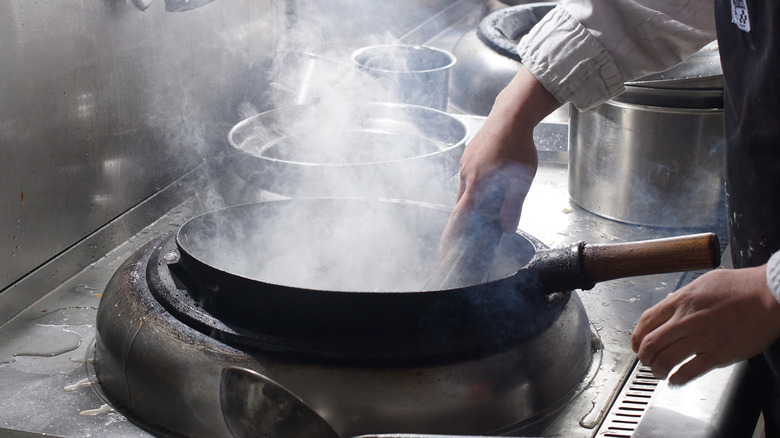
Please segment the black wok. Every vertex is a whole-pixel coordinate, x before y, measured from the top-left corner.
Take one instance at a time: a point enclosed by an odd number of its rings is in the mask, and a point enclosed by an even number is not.
[[[436,261],[439,238],[451,212],[445,208],[411,202],[356,199],[295,199],[235,206],[201,215],[181,226],[176,239],[181,258],[174,270],[205,310],[243,333],[263,333],[257,345],[265,350],[296,351],[320,357],[378,359],[437,358],[502,350],[547,329],[559,317],[570,298],[572,289],[592,287],[596,282],[622,277],[712,267],[719,263],[719,248],[714,234],[689,236],[676,240],[608,245],[577,244],[571,247],[549,250],[532,237],[521,233],[502,236],[488,282],[438,290],[420,290],[426,275]],[[299,268],[286,277],[278,276],[280,269]],[[298,244],[303,250],[290,256],[287,249]]]

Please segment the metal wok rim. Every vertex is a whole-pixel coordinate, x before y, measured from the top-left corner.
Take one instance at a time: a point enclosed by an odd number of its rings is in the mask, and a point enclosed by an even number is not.
[[[468,128],[463,121],[446,112],[432,108],[419,105],[388,102],[379,102],[363,101],[355,104],[360,106],[396,108],[400,111],[409,110],[434,114],[447,120],[454,128],[459,129],[462,134],[457,141],[446,143],[447,147],[442,149],[424,154],[390,160],[368,161],[352,163],[315,163],[274,158],[249,152],[234,140],[237,132],[253,123],[259,118],[293,108],[302,108],[310,106],[306,104],[289,105],[276,108],[256,114],[241,121],[231,128],[228,134],[228,141],[231,147],[237,152],[248,155],[254,158],[272,163],[280,163],[306,167],[349,168],[400,163],[418,160],[446,153],[463,146],[468,138],[469,134]]]
[[[457,61],[456,57],[448,51],[432,46],[408,44],[381,44],[363,47],[354,51],[351,56],[351,60],[356,67],[365,71],[374,71],[397,74],[416,74],[440,71],[448,69],[455,65]],[[382,50],[414,52],[430,52],[438,54],[449,61],[447,64],[439,67],[427,69],[418,69],[409,71],[403,70],[386,69],[375,67],[368,67],[359,61],[359,57],[372,50]]]
[[[568,305],[570,294],[560,300],[551,300],[539,290],[540,284],[527,284],[528,272],[510,277],[461,288],[396,292],[334,291],[326,289],[305,289],[248,279],[205,264],[182,251],[177,242],[178,234],[169,238],[150,265],[161,279],[157,283],[178,284],[173,280],[163,280],[167,276],[176,276],[179,287],[163,288],[158,300],[168,303],[169,310],[202,332],[240,348],[258,349],[289,357],[316,358],[337,362],[402,365],[412,363],[439,363],[459,358],[481,356],[502,351],[543,332],[560,317]],[[535,250],[533,240],[518,234],[522,240],[510,242],[507,249]],[[174,264],[161,257],[179,250],[179,256]],[[446,208],[433,205],[437,212],[447,212]],[[257,204],[278,203],[286,200],[277,200]],[[429,204],[411,202],[425,207]]]
[[[248,276],[217,266],[190,250],[182,238],[186,226],[203,217],[233,210],[252,208],[252,206],[306,202],[336,202],[375,203],[390,205],[403,205],[414,206],[448,213],[452,211],[452,207],[418,201],[387,198],[344,197],[340,198],[328,197],[308,197],[304,198],[289,198],[240,204],[206,212],[189,219],[176,230],[175,240],[178,250],[202,265],[223,275],[230,276],[268,286],[283,287],[291,290],[307,292],[342,294],[425,294],[446,293],[476,286],[488,286],[499,283],[516,276],[526,265],[518,265],[515,271],[478,284],[423,290],[378,291],[318,289],[271,282],[252,276]],[[517,239],[522,239],[536,252],[547,247],[544,243],[521,230],[503,237],[518,240],[518,244],[523,243]]]
[[[338,360],[358,356],[360,361],[387,360],[403,362],[409,360],[444,360],[465,354],[485,354],[490,351],[499,351],[518,341],[543,331],[558,318],[568,302],[569,294],[551,301],[533,273],[521,265],[543,245],[535,239],[518,233],[499,246],[497,277],[509,275],[486,282],[447,289],[371,290],[363,289],[329,290],[325,283],[318,289],[274,283],[230,272],[223,266],[215,267],[194,256],[181,236],[186,234],[187,223],[182,225],[171,243],[180,251],[175,270],[199,308],[231,328],[225,335],[235,339],[234,333],[263,333],[260,337],[238,337],[240,343],[252,345],[256,342],[286,352],[294,345],[295,354],[326,356]],[[346,198],[295,198],[238,205],[200,215],[217,214],[231,208],[274,208],[274,204],[302,202],[364,202],[385,203],[380,208],[406,207],[421,208],[415,220],[434,220],[439,227],[449,208],[420,202],[382,199]],[[247,210],[230,216],[226,219],[242,219],[261,211]],[[284,346],[272,339],[284,339]]]

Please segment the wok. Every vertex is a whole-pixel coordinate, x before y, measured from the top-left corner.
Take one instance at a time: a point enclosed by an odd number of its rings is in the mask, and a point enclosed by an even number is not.
[[[549,328],[568,303],[573,288],[590,289],[596,282],[629,276],[714,267],[719,264],[719,245],[713,233],[656,241],[598,245],[581,243],[548,251],[541,242],[522,232],[501,237],[487,282],[435,290],[420,290],[428,270],[436,263],[439,238],[451,212],[448,208],[407,201],[320,198],[283,200],[235,206],[203,214],[182,225],[175,239],[181,258],[174,270],[203,308],[267,351],[295,352],[320,358],[380,360],[432,359],[500,351]],[[289,275],[280,276],[281,269],[293,268]]]

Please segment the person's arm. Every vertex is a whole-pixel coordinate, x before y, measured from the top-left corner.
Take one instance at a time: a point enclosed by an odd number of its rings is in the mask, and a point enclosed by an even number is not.
[[[517,49],[523,63],[560,102],[572,101],[578,109],[587,109],[621,93],[625,82],[673,67],[716,38],[712,0],[564,0],[544,16],[534,28],[521,39]]]
[[[442,238],[445,245],[461,232],[470,216],[483,200],[498,192],[503,192],[504,201],[500,212],[502,229],[507,233],[516,231],[523,203],[537,169],[537,153],[533,138],[533,128],[545,117],[560,106],[560,102],[542,86],[536,78],[523,68],[497,97],[494,105],[483,126],[469,143],[461,159],[460,183],[456,206]]]
[[[669,67],[714,38],[714,30],[709,28],[711,21],[701,19],[704,10],[711,12],[711,0],[655,0],[663,9],[653,10],[641,5],[641,1],[585,0],[569,0],[553,8],[521,41],[517,48],[525,66],[499,95],[482,128],[468,144],[461,160],[460,184],[455,209],[442,239],[445,244],[464,229],[464,224],[493,193],[504,193],[500,212],[502,229],[506,232],[514,232],[518,225],[521,209],[537,167],[537,159],[532,129],[548,114],[564,102],[571,101],[581,110],[605,101],[623,91],[625,81],[645,71],[648,65]],[[642,53],[637,50],[656,46],[656,53]],[[674,11],[684,20],[675,20],[668,15]],[[702,31],[696,29],[694,24],[708,28]],[[654,35],[651,41],[645,42],[647,34]],[[695,9],[691,15],[683,6]],[[686,37],[694,42],[679,42]],[[649,63],[648,56],[656,61]]]

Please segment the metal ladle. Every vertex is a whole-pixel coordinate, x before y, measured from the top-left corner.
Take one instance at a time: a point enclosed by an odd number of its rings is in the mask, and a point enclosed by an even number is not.
[[[222,370],[220,384],[220,402],[222,414],[231,433],[235,438],[284,437],[337,438],[338,435],[324,419],[295,395],[273,380],[253,370],[237,367],[227,367]]]

